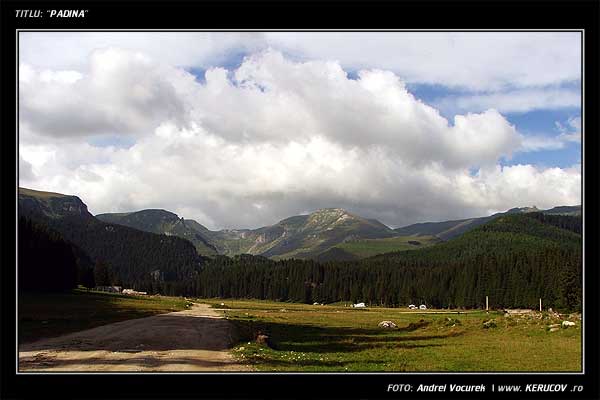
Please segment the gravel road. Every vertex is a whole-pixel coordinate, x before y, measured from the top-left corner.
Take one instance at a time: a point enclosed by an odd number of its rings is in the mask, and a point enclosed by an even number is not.
[[[237,362],[228,351],[232,338],[232,325],[208,305],[195,304],[188,310],[158,315],[150,317],[120,322],[62,336],[21,345],[19,349],[19,372],[51,371],[74,372],[128,372],[145,371],[149,372],[162,371],[180,372],[187,371],[247,371],[251,368]]]

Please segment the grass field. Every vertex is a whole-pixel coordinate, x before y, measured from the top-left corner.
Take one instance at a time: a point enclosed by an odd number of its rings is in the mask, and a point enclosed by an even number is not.
[[[18,314],[18,330],[20,343],[30,342],[37,339],[57,336],[98,326],[129,319],[145,317],[166,312],[184,310],[188,302],[181,298],[157,296],[131,296],[81,290],[75,290],[69,293],[24,293],[19,295]]]
[[[411,250],[431,246],[441,240],[433,236],[402,236],[398,237],[377,239],[364,239],[345,242],[334,247],[339,248],[360,258],[365,258],[384,253],[396,251]]]
[[[546,314],[540,319],[533,317],[504,317],[501,312],[492,312],[488,315],[483,311],[458,314],[430,314],[402,309],[382,308],[354,309],[341,306],[319,306],[261,301],[223,300],[198,300],[212,304],[216,308],[225,308],[223,314],[238,327],[241,342],[232,350],[237,357],[252,364],[258,371],[300,371],[304,372],[351,371],[542,371],[581,371],[581,320],[575,327],[549,332],[547,325],[561,321],[553,320]],[[257,345],[254,340],[259,331],[269,336],[269,345]],[[390,320],[397,324],[397,329],[388,330],[377,327],[381,320]],[[484,328],[482,322],[494,319],[496,327]]]

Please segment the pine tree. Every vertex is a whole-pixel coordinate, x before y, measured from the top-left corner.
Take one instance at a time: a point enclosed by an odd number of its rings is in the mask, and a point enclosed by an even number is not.
[[[108,265],[104,262],[98,262],[94,267],[94,273],[93,271],[95,286],[107,286],[111,285],[111,280],[110,273]]]

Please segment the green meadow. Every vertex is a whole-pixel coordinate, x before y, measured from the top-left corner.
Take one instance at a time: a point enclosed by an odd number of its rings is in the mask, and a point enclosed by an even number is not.
[[[284,372],[514,372],[576,372],[582,369],[582,338],[581,321],[578,315],[564,315],[558,318],[547,313],[505,317],[502,311],[432,310],[374,307],[355,309],[340,303],[332,305],[314,305],[256,300],[196,299],[200,303],[208,303],[234,325],[236,336],[231,350],[234,356],[257,371]],[[187,309],[190,302],[182,298],[161,296],[128,296],[81,290],[57,294],[22,294],[19,298],[19,341],[26,342],[91,328],[109,323]],[[550,331],[549,326],[559,324],[563,320],[575,321],[575,326]],[[390,329],[378,327],[380,321],[392,321],[397,327]],[[269,336],[265,343],[257,343],[257,335]]]
[[[562,321],[546,314],[504,317],[503,312],[436,310],[443,313],[434,314],[435,310],[417,311],[395,308],[378,308],[356,309],[342,306],[312,305],[246,300],[198,300],[210,303],[221,311],[237,328],[239,338],[232,352],[241,360],[250,364],[259,371],[310,372],[387,372],[514,371],[540,372],[557,371],[582,371],[581,342],[581,323],[576,316],[563,316],[576,322],[575,326],[550,332],[548,326]],[[385,320],[393,321],[398,327],[392,329],[379,328],[378,323]],[[269,336],[267,344],[257,344],[255,338],[259,333]],[[493,319],[485,328],[483,323]]]

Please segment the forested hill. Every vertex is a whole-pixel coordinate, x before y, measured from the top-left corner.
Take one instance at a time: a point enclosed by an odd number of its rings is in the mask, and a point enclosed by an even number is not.
[[[581,217],[559,216],[551,221],[537,213],[503,216],[450,241],[419,250],[390,253],[355,262],[332,262],[320,264],[313,261],[287,260],[277,262],[249,257],[243,260],[220,258],[203,267],[196,290],[202,297],[240,297],[307,302],[361,301],[392,306],[421,302],[436,307],[482,307],[485,303],[485,296],[489,296],[491,307],[535,307],[540,297],[546,306],[572,310],[581,307],[581,285],[582,255],[580,230]]]
[[[110,270],[111,284],[118,284],[142,290],[154,291],[160,287],[164,287],[163,282],[181,282],[194,279],[197,274],[202,259],[189,241],[173,236],[160,235],[141,231],[120,225],[105,223],[93,217],[88,211],[84,203],[78,197],[29,190],[19,188],[19,215],[27,217],[60,233],[65,240],[74,244],[88,255],[94,264],[100,264]]]
[[[581,216],[581,206],[561,206],[546,210],[540,210],[534,207],[520,207],[513,208],[505,212],[483,217],[437,222],[432,222],[418,223],[395,229],[398,235],[434,235],[443,240],[448,240],[459,236],[500,216],[509,214],[542,213],[548,215],[560,215]]]
[[[143,231],[181,237],[193,243],[199,254],[207,256],[212,256],[218,253],[215,246],[206,233],[209,230],[195,221],[184,220],[173,213],[165,210],[157,209],[148,209],[135,212],[125,213],[110,213],[95,215],[100,220],[109,223],[123,225]]]
[[[49,229],[45,226],[36,223],[21,216],[18,227],[19,236],[18,245],[18,278],[19,290],[28,291],[61,291],[73,289],[76,285],[79,278],[83,278],[84,270],[78,275],[78,262],[75,250],[71,244],[64,241],[60,234]],[[89,265],[83,267],[89,269]]]
[[[508,214],[497,218],[468,232],[461,236],[422,250],[410,252],[397,252],[380,255],[367,259],[371,262],[399,257],[403,260],[416,259],[431,262],[438,262],[445,259],[459,259],[476,255],[492,254],[496,252],[510,254],[523,250],[537,251],[541,249],[552,248],[575,248],[581,250],[581,218],[572,216],[545,215],[541,213],[530,213],[526,214]]]

